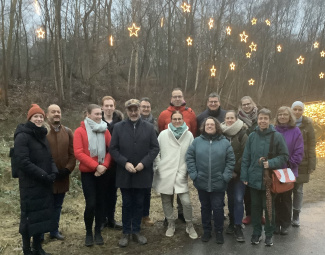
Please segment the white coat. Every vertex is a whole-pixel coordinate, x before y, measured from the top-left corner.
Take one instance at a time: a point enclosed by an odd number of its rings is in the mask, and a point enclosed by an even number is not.
[[[176,194],[188,192],[188,176],[186,164],[185,160],[185,156],[188,148],[191,144],[194,139],[192,134],[187,128],[182,135],[178,140],[175,137],[168,125],[168,129],[162,131],[158,137],[159,147],[160,145],[160,151],[155,161],[154,175],[153,180],[153,188],[159,193],[171,195],[175,193]]]

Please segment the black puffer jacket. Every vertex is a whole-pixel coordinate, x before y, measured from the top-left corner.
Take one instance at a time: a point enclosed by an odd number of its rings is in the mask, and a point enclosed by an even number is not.
[[[19,186],[20,192],[21,218],[19,232],[24,235],[32,236],[36,234],[45,233],[56,229],[56,224],[52,217],[53,209],[53,194],[52,187],[55,176],[58,172],[52,158],[49,145],[46,138],[47,130],[43,127],[37,127],[33,122],[28,122],[25,124],[20,124],[17,128],[15,134],[15,143],[14,148],[15,152],[15,156],[19,165]]]

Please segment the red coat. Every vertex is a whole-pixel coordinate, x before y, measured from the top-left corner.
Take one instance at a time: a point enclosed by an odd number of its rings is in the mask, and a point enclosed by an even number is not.
[[[161,113],[158,118],[158,124],[159,132],[160,132],[168,128],[168,125],[171,121],[171,116],[172,112],[176,111],[176,110],[181,112],[183,114],[183,118],[186,124],[193,135],[194,136],[196,136],[197,130],[197,123],[196,116],[194,112],[191,108],[184,106],[177,107],[175,106],[169,106],[167,109],[162,112]]]
[[[98,165],[99,165],[98,161],[98,157],[90,157],[90,153],[88,149],[88,145],[89,146],[87,133],[84,122],[82,120],[80,127],[76,129],[76,130],[74,134],[73,146],[74,150],[75,158],[80,161],[79,170],[82,172],[95,172]],[[107,148],[109,147],[111,139],[111,135],[107,129],[105,132],[105,143]],[[105,156],[105,159],[103,164],[107,169],[109,166],[111,161],[111,157],[109,153],[107,152]]]

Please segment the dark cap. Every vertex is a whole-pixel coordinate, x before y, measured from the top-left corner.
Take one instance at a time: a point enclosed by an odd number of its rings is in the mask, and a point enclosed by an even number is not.
[[[139,108],[140,106],[140,101],[137,99],[131,99],[125,102],[125,107],[128,108],[132,106],[135,106]]]

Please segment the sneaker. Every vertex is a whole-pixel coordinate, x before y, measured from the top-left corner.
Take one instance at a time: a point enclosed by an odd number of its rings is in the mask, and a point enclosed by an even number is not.
[[[145,226],[150,227],[148,226],[153,226],[154,224],[154,223],[150,218],[149,216],[144,216],[146,217],[142,217],[142,224]]]
[[[104,243],[102,236],[100,232],[95,232],[94,239],[96,245],[103,245]]]
[[[273,240],[272,236],[266,236],[265,241],[265,246],[273,246]]]
[[[219,244],[223,244],[224,242],[224,240],[223,233],[219,231],[216,233],[216,243]]]
[[[265,217],[263,215],[261,218],[261,224],[264,225],[265,225],[266,221]]]
[[[300,227],[300,223],[299,219],[297,220],[292,220],[292,226],[295,227]]]
[[[233,234],[235,230],[235,228],[234,224],[229,224],[226,230],[226,234]]]
[[[293,209],[292,224],[293,227],[299,227],[300,225],[299,214],[300,214],[299,210],[297,210]]]
[[[283,235],[288,235],[289,233],[288,228],[281,227],[281,230],[280,234]]]
[[[251,242],[251,244],[255,245],[259,244],[262,238],[261,235],[252,235]]]
[[[245,240],[241,225],[236,225],[235,227],[234,234],[236,238],[237,241],[240,242],[245,242]]]
[[[118,244],[119,244],[120,247],[127,247],[129,242],[130,234],[123,234],[122,238],[120,239]]]
[[[168,227],[166,232],[166,236],[168,237],[172,237],[174,235],[175,229],[175,223],[173,222],[169,222]]]
[[[188,233],[190,238],[193,239],[197,239],[198,237],[197,232],[196,232],[192,223],[187,223],[186,232],[187,233]]]
[[[134,241],[142,245],[147,244],[147,240],[145,236],[138,234],[140,233],[134,233],[136,234],[132,234],[133,241]]]
[[[85,242],[85,246],[89,247],[94,245],[94,241],[92,232],[88,232],[86,233]]]
[[[178,214],[178,218],[181,222],[186,223],[186,221],[183,214]]]
[[[210,232],[204,232],[201,238],[201,241],[204,242],[208,242],[210,239],[212,237]]]
[[[281,231],[281,227],[278,225],[277,224],[273,233],[276,235],[279,235]]]
[[[250,216],[246,216],[242,221],[243,224],[248,225],[251,223],[251,216],[249,215]]]

